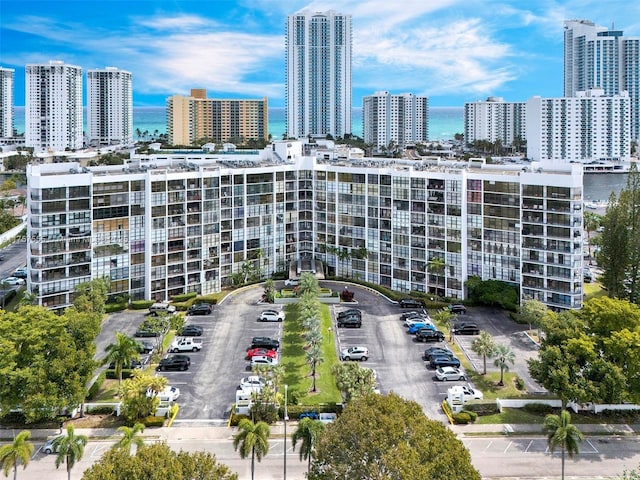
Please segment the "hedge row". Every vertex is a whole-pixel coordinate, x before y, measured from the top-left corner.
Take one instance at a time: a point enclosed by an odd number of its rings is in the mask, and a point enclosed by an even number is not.
[[[194,292],[190,292],[185,294],[176,295],[172,297],[172,303],[174,304],[178,303],[185,302],[196,297],[198,293]]]
[[[107,313],[111,313],[126,310],[128,305],[126,304],[128,303],[107,303],[109,304],[105,304],[105,312]]]
[[[149,416],[139,420],[145,427],[160,427],[164,426],[165,418],[166,417],[158,416]]]
[[[106,379],[114,380],[118,380],[118,376],[116,374],[115,370],[107,370],[105,371],[106,375]],[[123,369],[122,372],[122,380],[127,379],[131,377],[132,375],[132,370],[130,369]]]
[[[300,414],[312,411],[318,413],[332,413],[341,414],[343,407],[341,404],[331,403],[325,404],[308,406],[310,405],[288,405],[287,410],[287,414],[290,419],[299,419]],[[281,418],[284,418],[284,408],[282,405],[280,408],[279,414]]]
[[[132,301],[130,304],[130,308],[134,310],[141,310],[148,309],[154,303],[156,303],[152,300],[135,300],[137,301]]]
[[[106,405],[104,406],[98,406],[91,408],[87,409],[86,413],[90,414],[94,414],[98,415],[103,414],[114,414],[115,412],[115,407],[113,406]]]
[[[497,404],[495,401],[485,400],[487,401],[480,400],[476,400],[465,405],[465,410],[471,411],[480,415],[492,415],[500,412]]]
[[[95,382],[89,388],[86,399],[90,401],[93,400],[98,393],[102,386],[106,377],[106,371],[102,371],[97,377]]]

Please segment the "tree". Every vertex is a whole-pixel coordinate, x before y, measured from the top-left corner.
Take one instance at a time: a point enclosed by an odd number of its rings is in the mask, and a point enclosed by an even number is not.
[[[137,450],[135,455],[131,455],[124,449],[113,449],[106,452],[100,459],[84,472],[83,480],[120,480],[143,479],[208,480],[237,480],[238,476],[225,465],[218,462],[215,455],[201,451],[192,453],[182,451],[174,452],[165,442],[157,442],[150,445],[143,445]]]
[[[508,364],[514,364],[515,358],[515,353],[511,350],[509,346],[505,345],[497,345],[495,348],[493,358],[494,356],[494,365],[500,368],[501,374],[499,384],[497,385],[504,386],[504,372],[509,370]]]
[[[588,247],[589,255],[589,259],[590,265],[592,262],[592,254],[591,233],[596,231],[602,224],[603,216],[594,212],[585,211],[583,215],[583,219],[584,227],[587,233]]]
[[[452,322],[455,316],[448,308],[439,309],[435,314],[431,315],[433,320],[437,325],[442,325],[445,329],[449,331],[450,336],[450,340],[452,339],[452,335],[451,330],[452,326]]]
[[[55,461],[56,469],[63,463],[66,463],[66,468],[69,480],[71,479],[71,471],[76,462],[80,461],[84,453],[84,448],[88,441],[87,437],[84,435],[77,435],[75,434],[73,425],[68,425],[66,429],[66,435],[62,435],[56,438],[52,445],[53,449],[57,454]]]
[[[157,393],[163,390],[167,385],[168,381],[166,377],[160,376],[154,376],[140,370],[136,370],[132,372],[132,377],[123,381],[119,389],[119,395],[122,401],[122,415],[126,418],[128,422],[133,423],[140,419],[153,414],[159,403]],[[149,390],[152,395],[146,395]]]
[[[320,421],[306,417],[300,420],[297,428],[292,437],[292,444],[294,449],[299,441],[301,442],[299,454],[300,456],[300,460],[308,460],[308,468],[307,473],[309,473],[314,450],[321,435],[324,430],[324,424]]]
[[[116,332],[116,342],[108,345],[105,349],[107,356],[103,359],[103,364],[108,365],[113,363],[116,374],[118,377],[118,385],[122,385],[122,371],[125,366],[130,366],[133,361],[139,359],[139,345],[136,340],[120,332]]]
[[[17,470],[19,465],[22,464],[24,470],[26,469],[34,450],[34,445],[29,440],[31,436],[30,431],[23,430],[17,435],[15,437],[12,443],[5,445],[0,448],[0,464],[6,477],[8,477],[10,471],[13,469],[13,474],[14,480],[17,480]]]
[[[303,272],[300,277],[298,288],[299,296],[309,291],[315,298],[319,293],[319,285],[318,280],[314,274],[307,272]]]
[[[416,402],[405,400],[394,394],[384,395],[366,395],[349,403],[343,412],[330,427],[319,437],[308,478],[310,480],[388,478],[411,478],[437,480],[454,479],[479,480],[480,476],[471,463],[470,454],[455,434],[440,422],[428,419]]]
[[[144,432],[145,426],[140,423],[135,423],[133,427],[123,426],[119,427],[116,431],[122,432],[122,438],[115,444],[113,448],[122,449],[129,453],[134,445],[138,448],[142,447],[144,444],[144,439],[140,434]]]
[[[372,369],[360,367],[356,362],[344,362],[335,365],[332,369],[332,373],[336,379],[336,384],[341,391],[346,402],[359,398],[366,395],[374,393],[377,385],[377,380]]]
[[[521,306],[518,309],[518,315],[521,320],[529,325],[529,331],[534,326],[538,327],[548,311],[546,305],[537,300],[529,299],[523,301]]]
[[[564,480],[565,468],[565,450],[571,459],[574,454],[579,453],[579,443],[583,440],[583,436],[576,426],[571,423],[571,416],[569,412],[563,409],[559,415],[550,414],[545,417],[543,427],[543,431],[547,436],[548,446],[552,453],[559,446],[561,450],[562,473],[560,477]]]
[[[486,331],[481,331],[480,336],[473,340],[471,347],[474,352],[483,357],[483,375],[486,375],[486,363],[487,357],[493,357],[496,347],[495,343],[492,336]]]
[[[320,333],[319,337],[320,341],[311,345],[307,350],[305,354],[305,360],[307,364],[311,367],[312,381],[312,392],[316,392],[316,371],[317,365],[323,361],[322,350],[320,343],[322,342],[322,337]]]
[[[242,419],[238,426],[238,432],[233,439],[233,445],[235,450],[239,450],[242,460],[251,454],[251,478],[254,479],[255,467],[255,458],[260,462],[263,457],[267,455],[269,448],[268,439],[270,435],[270,429],[267,423],[263,422],[259,422],[255,423],[247,419]]]

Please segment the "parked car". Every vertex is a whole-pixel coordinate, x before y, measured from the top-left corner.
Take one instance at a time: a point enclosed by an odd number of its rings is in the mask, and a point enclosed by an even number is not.
[[[139,353],[146,354],[152,353],[155,347],[156,346],[152,343],[148,341],[138,341],[138,349]]]
[[[175,314],[177,310],[175,306],[169,304],[169,302],[156,302],[149,307],[149,313],[153,314],[154,313],[160,313]]]
[[[479,390],[474,388],[470,385],[462,385],[462,388],[465,399],[465,401],[470,400],[481,400],[483,399],[483,395],[482,391]]]
[[[172,402],[178,399],[180,395],[180,390],[178,387],[170,386],[166,386],[162,391],[156,392],[150,389],[147,390],[146,395],[148,397],[158,397],[161,401],[165,401]]]
[[[354,346],[341,350],[340,354],[340,358],[345,361],[353,360],[357,360],[366,361],[369,356],[369,352],[367,347],[361,346]]]
[[[255,375],[243,377],[240,382],[239,389],[249,389],[260,390],[266,385],[267,381],[262,377]]]
[[[208,315],[212,313],[213,309],[212,305],[208,303],[201,303],[190,306],[187,312],[187,315]]]
[[[191,351],[195,352],[202,349],[202,340],[200,339],[189,337],[180,337],[175,339],[174,339],[169,348],[169,352],[173,353],[178,352],[182,352]]]
[[[467,378],[464,373],[461,369],[454,367],[444,366],[436,369],[436,378],[441,381],[463,381]]]
[[[251,368],[258,365],[274,366],[278,364],[278,358],[276,357],[264,356],[253,356],[251,359]]]
[[[361,316],[362,312],[360,310],[356,309],[348,309],[338,313],[337,316],[338,319],[355,315],[356,316]]]
[[[299,280],[297,279],[288,279],[284,282],[286,286],[298,286],[299,282]]]
[[[404,323],[406,327],[410,327],[415,324],[422,323],[422,324],[427,323],[432,324],[432,322],[430,318],[426,317],[411,317],[406,319]]]
[[[432,356],[429,363],[431,368],[435,369],[446,366],[451,367],[460,367],[460,360],[453,356]]]
[[[122,366],[122,370],[140,369],[143,367],[143,363],[139,360],[138,359],[134,359],[129,363]],[[108,365],[108,369],[111,370],[115,369],[115,362],[113,362]]]
[[[408,333],[414,335],[412,334],[416,334],[419,330],[424,329],[431,329],[435,330],[435,326],[430,323],[423,322],[419,323],[415,323],[411,325],[408,329]]]
[[[592,282],[593,278],[593,275],[590,268],[588,267],[584,267],[583,276],[584,282],[588,283]]]
[[[416,341],[423,342],[439,342],[444,341],[445,337],[444,333],[438,330],[435,330],[431,328],[420,328],[416,333]]]
[[[193,337],[202,336],[203,334],[203,327],[198,325],[184,325],[178,334],[180,336],[186,336]]]
[[[20,268],[15,270],[12,274],[12,276],[17,278],[26,279],[27,277],[27,271],[26,267],[22,267]]]
[[[302,420],[304,418],[309,418],[313,420],[317,420],[319,419],[319,415],[317,412],[313,411],[306,411],[301,413],[300,413],[298,417],[298,420]]]
[[[54,442],[59,438],[63,436],[64,435],[60,435],[48,440],[47,441],[43,446],[41,451],[46,454],[50,454],[57,453],[58,451],[58,446],[54,446]]]
[[[247,357],[249,360],[255,356],[265,356],[274,358],[277,356],[277,352],[274,350],[269,349],[265,348],[254,348],[247,351]]]
[[[431,357],[436,356],[454,356],[453,352],[446,348],[440,347],[434,347],[436,346],[427,348],[423,354],[423,360],[430,361]]]
[[[424,308],[424,304],[420,301],[415,299],[409,298],[404,298],[399,301],[398,300],[398,305],[402,308],[415,308],[419,309]]]
[[[476,323],[461,323],[459,324],[455,324],[451,330],[452,334],[457,335],[478,335],[480,332],[480,330]]]
[[[462,304],[451,304],[447,307],[451,313],[458,314],[462,313],[462,314],[466,313],[466,307]]]
[[[274,350],[278,349],[281,343],[277,339],[273,339],[269,337],[256,336],[252,338],[251,345],[250,349],[259,348],[266,348]]]
[[[403,313],[400,315],[400,319],[404,321],[405,320],[409,318],[418,317],[427,318],[429,317],[428,313],[425,309],[417,311],[415,310]]]
[[[352,315],[347,317],[338,318],[337,323],[337,327],[349,327],[360,328],[362,324],[361,317],[356,315]]]
[[[169,370],[177,370],[184,371],[188,369],[190,365],[190,357],[183,355],[170,355],[160,360],[160,362],[156,370],[164,371]]]
[[[20,286],[25,284],[26,283],[24,279],[13,276],[8,277],[1,281],[1,283],[11,286]]]
[[[160,335],[160,333],[158,330],[159,325],[156,325],[148,321],[144,321],[137,329],[134,335],[136,337],[156,337]]]
[[[282,322],[285,318],[285,312],[276,310],[264,310],[261,314],[258,320],[262,322]]]

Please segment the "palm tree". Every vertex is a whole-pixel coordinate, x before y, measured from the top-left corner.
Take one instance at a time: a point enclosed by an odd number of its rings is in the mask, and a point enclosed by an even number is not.
[[[472,343],[471,347],[473,351],[483,357],[483,375],[486,375],[486,363],[487,357],[493,356],[496,346],[492,336],[486,331],[482,331],[479,336]]]
[[[140,434],[144,432],[145,426],[140,423],[136,423],[133,427],[122,426],[117,429],[117,431],[122,432],[123,436],[113,447],[115,449],[122,449],[126,450],[131,454],[131,447],[135,445],[138,448],[144,445],[144,439]]]
[[[27,306],[36,305],[37,303],[37,295],[34,293],[24,291],[22,297],[19,302],[19,306]]]
[[[251,479],[254,480],[255,466],[255,457],[260,461],[267,454],[269,449],[268,440],[270,433],[270,429],[268,424],[262,421],[255,423],[246,418],[241,420],[238,426],[238,433],[234,436],[233,443],[235,451],[240,449],[240,457],[244,460],[250,453],[251,457]]]
[[[122,370],[125,365],[130,365],[133,360],[137,360],[139,357],[139,345],[136,340],[120,332],[116,332],[116,342],[109,345],[105,348],[107,355],[103,361],[103,364],[108,364],[113,363],[119,380],[119,385],[122,383]]]
[[[16,436],[11,444],[4,445],[0,450],[0,464],[7,478],[11,469],[13,469],[14,479],[15,480],[17,479],[17,469],[19,464],[23,464],[23,469],[25,469],[30,460],[34,450],[34,446],[29,440],[31,435],[30,431],[23,430]]]
[[[56,438],[52,444],[53,450],[58,453],[55,461],[56,469],[61,465],[59,464],[66,462],[67,467],[68,479],[71,480],[71,471],[76,462],[80,461],[84,453],[84,448],[86,445],[88,440],[85,435],[76,435],[74,432],[74,426],[68,425],[66,431],[66,435],[62,435]]]
[[[543,426],[543,431],[547,436],[548,446],[552,453],[558,445],[561,449],[561,455],[562,469],[561,478],[564,480],[565,464],[565,449],[571,459],[574,454],[579,453],[579,444],[583,439],[583,435],[575,425],[571,424],[571,418],[570,413],[566,410],[562,410],[560,415],[548,414],[545,418]]]
[[[292,443],[294,450],[298,441],[301,441],[300,452],[299,452],[301,460],[306,459],[308,462],[308,473],[310,470],[310,466],[314,450],[320,436],[324,429],[324,424],[318,420],[314,420],[308,417],[304,417],[299,423],[297,428],[292,437]]]
[[[506,345],[496,345],[493,357],[494,359],[494,365],[500,368],[501,374],[500,381],[497,385],[504,386],[504,372],[509,370],[509,363],[513,365],[515,360],[515,353]]]

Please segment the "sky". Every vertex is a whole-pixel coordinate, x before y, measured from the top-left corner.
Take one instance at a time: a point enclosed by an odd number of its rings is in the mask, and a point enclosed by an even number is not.
[[[458,106],[490,96],[501,96],[507,101],[525,101],[532,96],[562,97],[563,69],[563,21],[570,19],[588,19],[599,25],[623,30],[626,36],[640,36],[640,2],[623,0],[349,0],[311,2],[294,0],[93,0],[71,1],[47,0],[0,0],[0,66],[15,69],[15,106],[24,105],[24,65],[60,60],[85,70],[113,66],[133,73],[133,106],[163,106],[170,95],[188,95],[192,88],[205,88],[209,98],[268,98],[270,108],[285,106],[285,28],[287,16],[304,9],[321,12],[331,9],[352,16],[353,36],[352,88],[354,108],[362,105],[362,97],[383,90],[396,94],[409,93],[428,96],[430,106]]]

